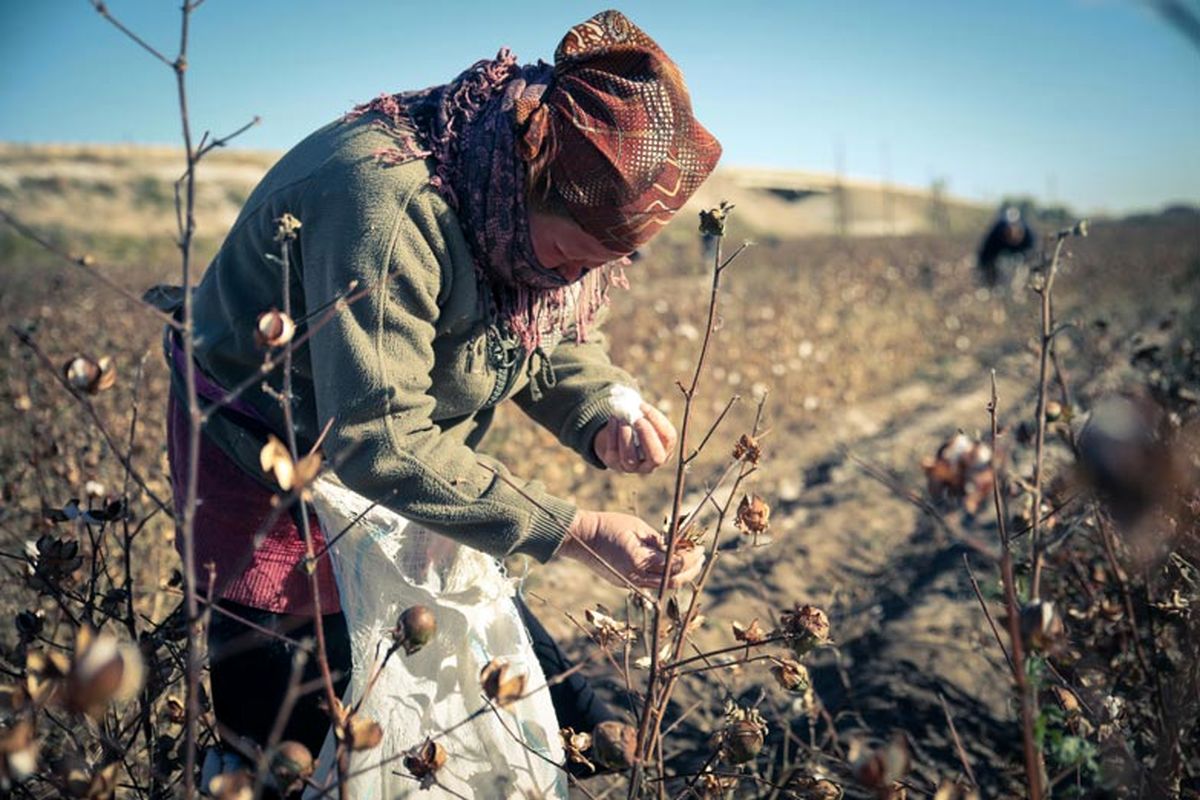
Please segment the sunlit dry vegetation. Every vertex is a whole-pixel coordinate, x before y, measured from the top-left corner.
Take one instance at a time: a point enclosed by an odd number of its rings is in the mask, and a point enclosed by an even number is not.
[[[1200,797],[1200,620],[1199,451],[1200,219],[1191,212],[1046,230],[1048,248],[995,289],[982,288],[974,269],[975,230],[884,238],[793,238],[756,220],[752,201],[729,214],[712,208],[701,224],[724,248],[705,257],[690,213],[632,267],[606,327],[613,354],[685,432],[673,468],[647,482],[591,470],[508,407],[485,448],[507,462],[536,449],[539,477],[558,493],[597,507],[628,508],[663,526],[671,548],[709,551],[705,572],[688,590],[624,591],[586,579],[579,564],[555,562],[526,576],[527,599],[626,718],[590,731],[563,730],[563,747],[574,772],[606,773],[572,783],[579,796],[738,797]],[[198,779],[189,750],[217,737],[203,682],[187,685],[209,608],[189,614],[185,597],[207,579],[204,564],[188,577],[178,558],[164,435],[168,380],[161,352],[162,319],[132,297],[178,274],[178,248],[166,239],[21,222],[19,196],[7,191],[0,240],[0,309],[7,324],[0,367],[0,611],[0,789],[22,797],[165,797],[186,794]],[[247,753],[256,768],[197,788],[223,798],[252,797],[266,787],[338,794],[341,782],[312,784],[312,753],[285,741],[266,753]],[[305,485],[325,464],[275,440],[262,463],[279,481],[281,502],[305,502]],[[455,756],[436,734],[382,757],[426,787]],[[495,661],[481,673],[477,714],[496,713],[539,688]],[[336,697],[328,704],[343,755],[379,748],[379,725]],[[412,607],[396,621],[385,658],[406,658],[439,635],[427,609]],[[304,328],[277,315],[259,320],[265,357],[284,363]],[[193,264],[205,264],[222,232],[200,214],[198,239],[182,235]],[[134,175],[120,185],[171,216],[173,199],[156,196]],[[286,261],[289,236],[281,227],[279,256]],[[60,186],[64,209],[78,187]]]

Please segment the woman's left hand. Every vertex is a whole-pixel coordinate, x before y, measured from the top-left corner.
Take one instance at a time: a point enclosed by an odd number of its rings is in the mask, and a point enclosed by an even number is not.
[[[642,418],[632,425],[613,418],[597,433],[593,445],[596,455],[610,469],[628,473],[647,474],[668,462],[677,440],[677,433],[669,419],[657,409],[646,403],[641,403]]]

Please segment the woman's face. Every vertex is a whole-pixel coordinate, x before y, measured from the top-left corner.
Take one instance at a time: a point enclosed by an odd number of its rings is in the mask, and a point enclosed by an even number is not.
[[[568,281],[575,281],[585,272],[609,262],[623,259],[628,253],[609,250],[571,219],[563,216],[533,212],[529,216],[529,228],[535,255],[543,267],[557,272]]]

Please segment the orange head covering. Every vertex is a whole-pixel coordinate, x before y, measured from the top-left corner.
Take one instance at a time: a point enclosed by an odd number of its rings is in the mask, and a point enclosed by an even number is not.
[[[541,98],[524,98],[516,102],[516,119],[520,127],[519,152],[528,163],[544,165],[550,189],[560,197],[576,222],[604,245],[616,251],[632,251],[656,235],[712,171],[722,151],[719,143],[693,116],[690,98],[678,67],[647,34],[619,12],[609,10],[573,27],[556,47],[553,80]]]

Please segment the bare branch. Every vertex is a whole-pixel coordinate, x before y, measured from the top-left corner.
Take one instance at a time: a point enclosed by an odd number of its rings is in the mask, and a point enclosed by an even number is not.
[[[122,33],[155,58],[170,69],[175,70],[175,63],[168,58],[159,50],[151,45],[121,22],[110,13],[105,2],[101,0],[88,0],[98,13]],[[185,14],[191,11],[185,3],[183,9]]]

